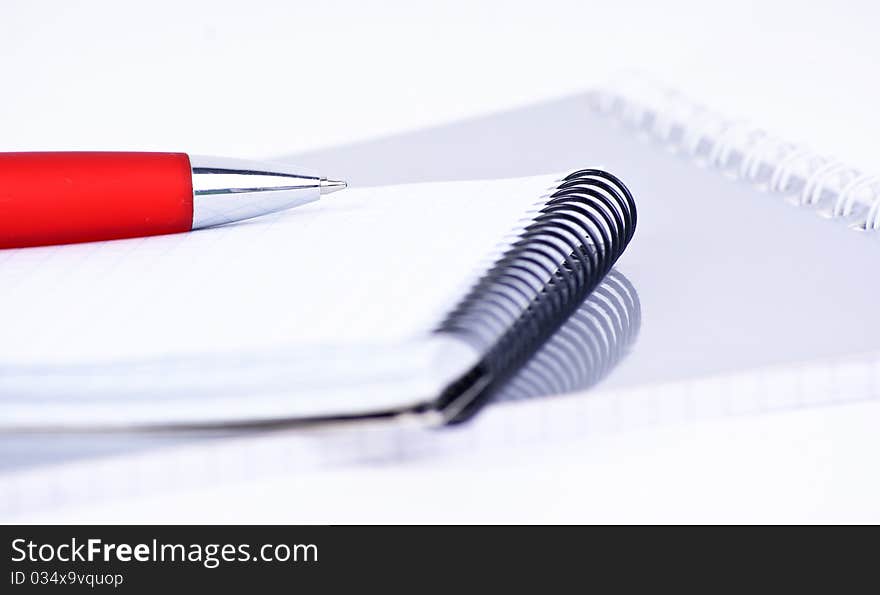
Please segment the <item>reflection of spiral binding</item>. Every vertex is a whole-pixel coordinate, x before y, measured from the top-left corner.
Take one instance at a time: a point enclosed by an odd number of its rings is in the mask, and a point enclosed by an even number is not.
[[[574,392],[587,389],[599,382],[614,368],[636,340],[641,323],[641,308],[637,292],[627,278],[613,269],[568,320],[526,364],[504,385],[500,387],[493,401],[508,401]]]
[[[602,112],[614,116],[665,144],[669,148],[692,157],[702,164],[720,169],[733,177],[747,181],[762,189],[787,196],[792,202],[817,208],[821,215],[851,221],[854,228],[864,230],[880,230],[880,176],[870,175],[806,148],[774,137],[759,128],[726,118],[687,99],[674,91],[639,76],[632,76],[622,80],[596,95],[595,107]]]
[[[483,356],[480,367],[447,392],[441,400],[455,422],[469,417],[484,403],[554,334],[605,276],[631,239],[636,225],[636,209],[631,193],[617,178],[601,170],[587,169],[570,174],[556,188],[540,211],[512,245],[439,326],[438,332],[452,334],[472,344]],[[460,396],[479,378],[487,383],[465,399]]]

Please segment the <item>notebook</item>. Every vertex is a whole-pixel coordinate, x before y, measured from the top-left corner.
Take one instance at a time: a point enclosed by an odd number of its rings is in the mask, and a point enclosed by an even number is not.
[[[608,280],[627,279],[614,293],[619,304],[593,310],[594,328],[606,329],[608,336],[572,334],[566,324],[531,361],[584,363],[596,353],[601,374],[587,374],[572,366],[525,366],[495,406],[454,432],[413,432],[404,425],[346,433],[291,433],[257,436],[53,468],[46,472],[22,473],[6,483],[5,510],[31,510],[64,502],[95,502],[104,497],[101,479],[111,472],[127,479],[120,492],[140,494],[199,486],[193,500],[215,513],[235,501],[236,491],[217,488],[239,479],[278,490],[282,478],[342,464],[416,461],[433,470],[422,455],[444,453],[454,461],[468,461],[473,451],[499,448],[498,456],[485,458],[499,464],[542,446],[541,467],[573,470],[586,456],[581,440],[592,435],[677,423],[695,425],[694,420],[829,406],[880,397],[879,329],[873,321],[875,281],[869,273],[877,256],[874,234],[853,232],[840,220],[827,221],[749,183],[719,175],[718,169],[698,167],[681,152],[668,152],[651,139],[596,108],[596,93],[586,93],[410,133],[286,157],[311,168],[338,171],[364,190],[390,184],[439,184],[458,178],[478,180],[535,174],[548,182],[558,177],[551,173],[592,163],[618,173],[639,200],[639,231]],[[358,485],[377,492],[392,472],[374,476],[366,471],[355,475]],[[762,459],[748,442],[737,443],[737,456],[745,460]],[[3,450],[31,454],[46,442]],[[401,465],[400,486],[411,480],[412,466]],[[295,513],[272,508],[273,518],[297,519]],[[505,495],[485,482],[479,484],[497,501]],[[631,433],[620,442],[639,443]],[[610,324],[608,320],[632,321],[628,324]],[[438,491],[437,503],[450,494]],[[210,490],[210,503],[199,497]],[[568,323],[580,321],[576,312]]]
[[[0,321],[5,338],[0,351],[0,429],[8,431],[223,427],[371,417],[424,417],[430,421],[451,422],[468,418],[533,355],[603,279],[631,239],[636,224],[635,203],[621,180],[601,170],[581,170],[567,175],[493,181],[412,185],[350,191],[309,206],[237,224],[180,235],[69,246],[2,251],[0,272],[5,290],[0,300]]]
[[[445,180],[452,174],[465,178],[505,177],[517,172],[536,175],[559,170],[579,162],[595,163],[620,175],[639,198],[640,228],[637,240],[619,264],[639,294],[643,310],[641,333],[631,352],[602,388],[622,388],[691,380],[729,374],[751,374],[774,367],[812,365],[822,370],[829,360],[852,358],[867,362],[880,347],[874,316],[873,293],[880,289],[870,273],[878,250],[874,232],[858,231],[865,226],[859,217],[820,217],[824,212],[799,203],[804,185],[791,176],[784,192],[770,192],[765,186],[731,174],[735,160],[722,169],[657,140],[646,117],[640,127],[620,118],[628,112],[620,98],[611,112],[608,108],[614,96],[643,105],[653,95],[636,91],[651,84],[643,81],[622,86],[614,82],[584,93],[410,133],[286,157],[313,167],[337,167],[361,185]],[[836,200],[827,187],[820,206],[832,207]],[[399,170],[382,169],[381,164],[392,160],[404,166]],[[851,212],[865,217],[866,209]]]

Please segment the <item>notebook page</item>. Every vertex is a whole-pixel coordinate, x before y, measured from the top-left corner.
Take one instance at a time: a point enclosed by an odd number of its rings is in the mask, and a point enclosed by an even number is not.
[[[8,289],[0,298],[0,326],[5,329],[0,355],[0,429],[126,427],[130,425],[207,424],[373,413],[410,407],[434,398],[446,384],[475,363],[478,356],[470,346],[448,337],[430,336],[433,329],[525,224],[556,175],[529,179],[412,185],[347,191],[312,205],[238,224],[181,235],[94,244],[7,251],[0,254],[0,279]]]
[[[555,177],[545,176],[532,179],[429,184],[346,190],[304,207],[232,225],[185,234],[122,241],[4,251],[0,253],[0,328],[4,328],[0,349],[1,365],[110,361],[211,353],[245,352],[277,347],[395,343],[428,333],[490,259],[499,245],[525,218]]]

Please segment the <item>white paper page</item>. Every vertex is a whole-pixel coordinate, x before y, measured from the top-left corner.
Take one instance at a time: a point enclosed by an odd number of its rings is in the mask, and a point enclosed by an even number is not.
[[[0,326],[3,330],[0,352],[1,364],[108,361],[191,354],[243,352],[274,347],[394,343],[426,334],[454,304],[504,239],[525,219],[552,181],[552,176],[533,179],[412,185],[384,188],[350,189],[297,209],[236,224],[184,234],[110,242],[0,251]]]
[[[474,363],[477,353],[451,339],[427,340],[431,332],[531,216],[556,175],[525,179],[416,185],[348,190],[302,208],[237,224],[180,235],[81,245],[14,250],[0,252],[0,327],[5,329],[0,351],[0,407],[4,426],[44,424],[67,427],[71,424],[199,423],[345,414],[407,406],[432,397],[455,375]]]

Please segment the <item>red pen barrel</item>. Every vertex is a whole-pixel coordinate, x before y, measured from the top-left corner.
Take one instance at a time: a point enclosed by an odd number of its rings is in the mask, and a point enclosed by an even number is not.
[[[9,248],[106,240],[184,232],[192,228],[193,202],[192,176],[189,156],[181,153],[87,152],[46,152],[42,153],[0,153],[0,248]]]

